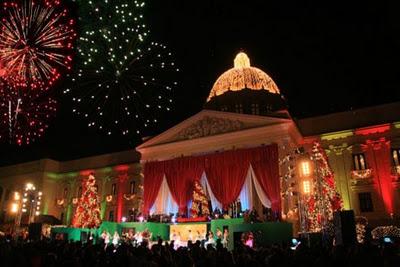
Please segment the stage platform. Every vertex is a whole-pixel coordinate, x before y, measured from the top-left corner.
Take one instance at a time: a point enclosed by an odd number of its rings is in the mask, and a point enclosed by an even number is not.
[[[194,235],[197,231],[202,232],[204,228],[206,232],[210,230],[215,234],[218,228],[222,231],[227,228],[229,232],[229,249],[233,249],[234,243],[240,241],[241,233],[250,231],[254,234],[257,245],[264,245],[276,243],[286,242],[290,241],[293,235],[291,223],[281,222],[251,223],[244,223],[242,218],[236,219],[219,219],[208,222],[170,223],[142,222],[130,222],[120,223],[104,221],[98,229],[84,229],[64,227],[52,227],[52,236],[61,235],[65,239],[75,241],[85,241],[90,231],[95,242],[99,237],[103,231],[108,231],[112,236],[116,230],[120,236],[125,232],[132,228],[135,232],[139,231],[141,232],[147,229],[152,233],[152,240],[155,241],[159,235],[164,240],[169,240],[170,236],[170,231],[181,232],[181,236],[186,236],[190,229]]]

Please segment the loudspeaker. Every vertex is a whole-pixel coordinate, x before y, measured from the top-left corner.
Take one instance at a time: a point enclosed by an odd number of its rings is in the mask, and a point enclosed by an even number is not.
[[[29,232],[29,239],[32,240],[36,240],[36,241],[41,239],[42,231],[42,223],[33,223],[29,224],[28,230]]]
[[[305,245],[309,247],[318,247],[322,246],[322,233],[318,232],[314,233],[302,233],[300,234],[300,238]]]
[[[335,244],[338,245],[347,245],[354,244],[356,241],[356,232],[355,219],[353,210],[349,210],[345,211],[339,211],[334,213],[335,238]]]

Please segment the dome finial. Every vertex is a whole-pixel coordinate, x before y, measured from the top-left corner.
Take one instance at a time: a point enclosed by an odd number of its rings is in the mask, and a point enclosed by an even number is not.
[[[250,60],[246,53],[242,52],[239,52],[236,56],[234,60],[234,68],[241,68],[250,67]]]

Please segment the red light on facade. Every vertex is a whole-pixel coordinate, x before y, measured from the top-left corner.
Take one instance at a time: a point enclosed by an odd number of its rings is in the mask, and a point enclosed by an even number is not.
[[[371,134],[382,133],[387,131],[390,130],[390,125],[388,124],[383,124],[385,125],[380,125],[371,127],[361,128],[355,130],[355,134],[358,135],[367,135]]]
[[[88,176],[93,173],[94,173],[94,170],[82,170],[81,172],[80,170],[80,175],[84,176]]]
[[[129,167],[128,165],[119,165],[114,168],[116,171],[126,171],[130,168]]]

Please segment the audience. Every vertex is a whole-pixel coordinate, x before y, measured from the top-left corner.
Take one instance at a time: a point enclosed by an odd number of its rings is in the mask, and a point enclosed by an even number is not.
[[[302,244],[294,250],[288,245],[273,245],[254,249],[238,244],[231,253],[218,241],[215,248],[210,245],[206,248],[201,247],[200,242],[189,242],[189,246],[174,250],[174,244],[160,240],[149,249],[146,244],[136,247],[123,243],[116,247],[111,245],[106,248],[99,244],[59,241],[61,240],[45,240],[34,242],[16,241],[3,237],[0,241],[0,266],[44,266],[48,267],[113,266],[147,266],[151,267],[164,266],[178,267],[183,266],[215,267],[220,266],[226,267],[237,266],[268,266],[272,267],[285,266],[307,267],[320,266],[326,267],[335,266],[341,267],[352,266],[356,267],[375,266],[382,266],[386,267],[399,266],[400,262],[398,247],[394,244],[389,245],[377,244],[368,244],[345,247],[340,246],[332,247],[307,247]]]

